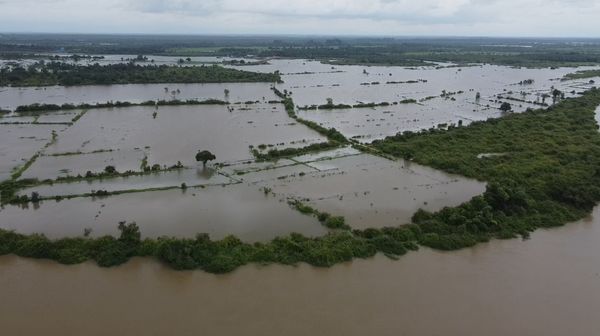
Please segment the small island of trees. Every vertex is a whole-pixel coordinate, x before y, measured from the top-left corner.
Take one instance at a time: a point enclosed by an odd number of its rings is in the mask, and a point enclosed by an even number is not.
[[[140,65],[133,62],[117,64],[99,65],[98,63],[91,65],[77,65],[59,62],[38,62],[26,68],[21,66],[13,67],[5,67],[0,69],[0,86],[38,86],[61,85],[67,86],[76,85],[140,84],[163,83],[214,83],[237,82],[281,82],[279,74],[259,73],[226,68],[217,65],[187,66],[149,65]]]

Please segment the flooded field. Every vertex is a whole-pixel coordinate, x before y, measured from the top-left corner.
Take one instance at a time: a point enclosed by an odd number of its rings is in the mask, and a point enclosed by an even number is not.
[[[208,99],[217,99],[235,102],[274,100],[278,98],[271,92],[269,83],[232,83],[220,84],[213,83],[209,84],[148,84],[71,86],[67,87],[60,86],[38,87],[0,87],[0,109],[7,109],[12,110],[21,105],[27,105],[36,103],[57,104],[71,103],[76,104],[87,103],[92,104],[113,101],[125,101],[135,103],[151,100],[167,100],[178,99],[182,100],[193,99],[203,100]],[[225,89],[229,90],[229,94],[225,95]]]
[[[72,266],[9,256],[0,257],[0,285],[3,301],[0,307],[0,320],[6,333],[60,335],[67,333],[102,335],[109,333],[129,333],[195,335],[200,330],[212,334],[271,334],[302,335],[310,334],[379,335],[523,335],[532,336],[595,335],[600,326],[596,313],[600,310],[600,263],[597,257],[600,253],[600,208],[596,208],[591,218],[556,229],[535,232],[529,241],[514,240],[498,241],[455,252],[439,252],[426,249],[411,253],[395,261],[380,255],[370,260],[361,260],[324,269],[306,266],[246,266],[230,274],[217,276],[200,272],[175,272],[149,259],[135,259],[118,268],[102,269],[90,263]]]
[[[196,168],[185,168],[164,172],[156,172],[148,174],[90,180],[75,181],[60,183],[46,184],[23,189],[19,194],[28,195],[35,191],[44,196],[60,196],[79,195],[89,193],[98,190],[105,190],[109,192],[132,190],[144,190],[156,188],[180,187],[183,182],[188,186],[199,186],[224,185],[236,183],[237,179],[224,174],[213,168],[206,168],[198,167]]]
[[[136,150],[132,149],[117,150],[117,151],[56,156],[48,155],[41,156],[21,175],[25,178],[54,179],[67,176],[85,175],[87,171],[97,172],[101,171],[107,166],[111,165],[123,171],[140,169],[140,163],[144,157],[144,152],[140,149]]]
[[[259,183],[271,188],[276,195],[303,201],[322,211],[344,216],[351,227],[358,228],[393,226],[409,223],[411,215],[420,208],[432,211],[440,209],[445,206],[456,206],[485,191],[485,184],[457,176],[453,176],[425,167],[405,161],[396,162],[366,154],[359,154],[324,160],[310,161],[309,157],[303,166],[309,167],[296,172],[285,174],[279,173],[277,169],[272,171],[272,178]]]
[[[10,178],[11,172],[17,167],[22,165],[46,145],[52,139],[52,131],[58,132],[62,130],[67,126],[61,125],[0,125],[0,181]]]
[[[443,92],[450,93],[464,92],[468,97],[464,99],[474,103],[476,92],[480,92],[482,102],[487,103],[487,99],[499,94],[509,95],[510,90],[516,96],[521,96],[522,91],[526,93],[526,100],[536,100],[538,93],[549,92],[552,86],[567,92],[587,83],[587,80],[565,81],[559,80],[566,74],[578,70],[591,69],[595,67],[544,69],[513,68],[504,66],[486,65],[461,66],[457,67],[451,64],[443,64],[426,67],[348,66],[323,64],[315,61],[299,60],[271,60],[269,65],[237,67],[254,71],[271,72],[277,70],[281,72],[284,83],[281,87],[293,92],[296,104],[300,106],[325,103],[327,98],[332,98],[335,103],[354,104],[360,102],[393,102],[408,98],[421,99],[432,96],[439,97]],[[526,80],[534,80],[530,83],[518,84]]]
[[[126,193],[103,198],[91,197],[45,201],[28,207],[6,206],[0,210],[0,227],[26,233],[41,232],[51,237],[80,236],[87,227],[96,235],[115,233],[118,221],[136,221],[147,238],[167,235],[190,237],[203,231],[218,239],[232,233],[247,241],[259,241],[294,232],[317,236],[328,232],[313,217],[298,214],[287,203],[292,200],[301,201],[319,210],[344,217],[352,228],[384,227],[408,223],[413,213],[420,208],[433,211],[463,203],[485,191],[485,183],[446,174],[405,161],[392,161],[360,152],[350,147],[267,162],[255,162],[251,149],[258,149],[264,153],[271,149],[296,148],[327,141],[325,137],[290,118],[281,104],[271,104],[266,101],[279,99],[266,83],[186,84],[127,85],[21,88],[0,88],[0,107],[12,109],[21,104],[42,103],[93,103],[119,100],[137,102],[153,99],[221,99],[233,102],[257,102],[249,104],[109,108],[5,115],[1,142],[0,179],[6,179],[35,154],[40,154],[22,174],[21,178],[48,180],[103,172],[108,165],[120,172],[129,171],[140,173],[153,166],[163,169],[182,163],[181,169],[132,176],[48,183],[19,190],[16,195],[26,196],[35,193],[43,197],[64,197],[87,195],[100,191]],[[522,100],[509,100],[516,112],[553,101],[546,95],[553,87],[563,90],[567,97],[590,86],[587,81],[560,81],[562,77],[574,69],[523,69],[486,65],[456,67],[450,64],[436,64],[420,68],[340,66],[305,60],[272,59],[266,64],[235,67],[243,70],[281,73],[284,83],[277,88],[290,91],[297,106],[324,104],[329,97],[336,104],[378,103],[389,102],[389,106],[326,110],[297,110],[298,116],[338,130],[346,136],[365,143],[404,131],[436,127],[502,116],[498,95]],[[200,166],[193,157],[199,149],[211,150],[222,165]],[[127,55],[115,55],[100,61],[106,63],[127,61]],[[176,57],[158,57],[155,62],[178,62]],[[192,63],[223,61],[215,58],[192,59]]]
[[[1,227],[24,233],[44,233],[49,237],[82,236],[86,228],[92,229],[92,237],[118,233],[117,225],[120,221],[137,222],[144,237],[176,236],[181,237],[193,237],[199,233],[208,233],[212,238],[220,239],[233,233],[244,241],[264,241],[293,232],[297,232],[308,236],[323,235],[327,230],[314,218],[301,214],[293,209],[285,202],[277,198],[266,196],[258,187],[238,184],[225,187],[219,186],[181,190],[169,190],[117,195],[103,198],[78,198],[59,201],[48,200],[27,207],[7,206],[0,210]]]
[[[345,66],[324,64],[315,61],[299,60],[271,60],[269,65],[236,67],[254,71],[270,72],[278,70],[282,73],[283,84],[278,85],[278,89],[291,91],[295,102],[299,107],[325,104],[330,97],[334,104],[391,103],[413,99],[417,102],[383,107],[333,110],[316,110],[300,111],[301,117],[339,130],[348,137],[356,137],[361,141],[368,142],[404,131],[436,127],[440,124],[467,124],[473,121],[499,117],[503,113],[498,109],[503,101],[510,102],[514,112],[521,112],[529,108],[538,108],[545,104],[552,104],[551,91],[556,88],[562,91],[569,97],[592,86],[588,80],[561,81],[564,74],[593,67],[546,69],[531,69],[489,65],[480,65],[456,67],[451,64],[442,64],[416,68],[372,66]]]
[[[486,108],[463,102],[451,101],[443,101],[437,106],[432,105],[426,106],[418,104],[402,104],[387,106],[380,106],[372,108],[337,109],[325,111],[300,110],[298,115],[302,118],[314,121],[327,127],[334,127],[348,137],[366,143],[405,131],[418,131],[423,129],[436,128],[439,124],[446,125],[461,123],[465,125],[475,120],[499,117],[503,114],[496,108]]]
[[[37,186],[20,191],[21,196],[36,192],[43,196],[65,196],[86,194],[96,190],[119,191],[139,190],[144,192],[100,198],[79,198],[56,201],[49,200],[30,207],[6,206],[0,210],[1,227],[27,233],[42,232],[52,237],[80,236],[86,228],[92,228],[95,235],[115,234],[118,221],[134,221],[139,224],[143,235],[150,237],[169,236],[192,237],[199,233],[210,233],[212,237],[221,238],[228,234],[234,234],[245,240],[268,240],[279,235],[295,232],[311,235],[320,235],[326,232],[314,218],[299,214],[287,204],[289,200],[300,200],[322,211],[344,216],[351,227],[360,228],[391,226],[406,224],[414,212],[420,208],[438,210],[445,206],[458,205],[483,192],[486,184],[462,177],[450,175],[408,162],[395,162],[359,152],[350,148],[281,160],[273,164],[243,163],[219,169],[197,167],[164,173]],[[178,189],[181,183],[202,188]],[[168,199],[168,211],[164,211],[159,204]],[[156,188],[174,188],[169,191],[147,191]]]
[[[283,147],[294,147],[305,146],[311,143],[325,141],[324,137],[290,119],[281,104],[254,104],[227,106],[216,105],[186,106],[137,107],[89,110],[76,124],[60,135],[57,141],[45,152],[52,154],[75,152],[90,152],[102,150],[138,150],[147,155],[148,164],[172,165],[180,161],[185,165],[196,165],[194,154],[202,148],[217,154],[217,162],[228,162],[252,159],[250,146],[268,145]],[[118,165],[117,170],[123,170]]]

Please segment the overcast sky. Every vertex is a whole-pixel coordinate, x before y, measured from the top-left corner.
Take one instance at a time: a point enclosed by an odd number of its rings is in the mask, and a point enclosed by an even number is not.
[[[167,1],[151,0],[0,0],[0,32],[129,33],[240,34],[394,35],[515,36],[580,37],[600,37],[600,0],[294,0],[290,1],[272,0],[171,0]]]

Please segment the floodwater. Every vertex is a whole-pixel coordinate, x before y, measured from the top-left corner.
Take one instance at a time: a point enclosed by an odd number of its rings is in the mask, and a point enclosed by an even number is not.
[[[22,178],[37,178],[41,180],[50,179],[55,179],[58,177],[85,175],[87,171],[95,172],[99,172],[103,171],[105,167],[110,165],[118,168],[119,172],[128,170],[139,171],[141,162],[145,155],[141,149],[124,149],[108,152],[89,153],[74,155],[48,156],[46,155],[38,157],[34,163],[23,173]]]
[[[406,131],[418,131],[424,129],[435,128],[442,124],[457,124],[460,120],[464,126],[475,120],[501,117],[499,109],[482,107],[464,102],[444,100],[435,105],[430,103],[426,105],[418,104],[403,104],[370,108],[336,109],[327,111],[301,110],[297,114],[302,118],[310,120],[329,128],[333,127],[349,138],[353,138],[364,143],[369,143],[376,139],[380,139]]]
[[[90,110],[74,125],[59,135],[58,141],[47,149],[47,153],[52,154],[71,152],[90,152],[98,150],[119,149],[140,149],[148,155],[148,165],[157,164],[171,166],[179,161],[188,167],[197,165],[194,156],[198,150],[209,150],[217,156],[216,162],[232,162],[253,159],[249,146],[257,147],[262,144],[283,147],[301,147],[316,142],[326,141],[326,138],[302,125],[295,123],[287,114],[281,104],[254,104],[227,106],[215,105],[187,106],[164,106],[157,108],[144,106],[121,108],[95,109]],[[85,172],[86,167],[72,167],[72,172]],[[116,166],[117,170],[121,171],[126,169]],[[139,168],[140,159],[136,156]],[[100,171],[105,167],[99,166]]]
[[[461,336],[465,335],[580,336],[596,335],[600,329],[600,258],[600,208],[596,208],[592,217],[560,228],[536,231],[528,241],[516,240],[497,241],[454,252],[442,252],[425,249],[410,253],[395,261],[382,256],[343,264],[326,269],[301,265],[297,267],[274,265],[266,266],[248,265],[229,274],[216,276],[199,271],[177,272],[151,260],[137,258],[117,268],[103,269],[91,263],[71,266],[10,256],[0,257],[0,293],[2,297],[0,320],[4,333],[12,335],[31,334],[58,335],[71,334],[104,335],[108,334],[183,335],[211,334],[216,335],[435,335]]]
[[[378,103],[385,102],[391,103],[414,98],[418,103],[383,107],[336,110],[312,110],[299,112],[301,117],[339,130],[348,137],[356,137],[363,142],[368,142],[408,130],[412,131],[434,127],[440,124],[458,124],[460,120],[465,126],[473,121],[499,117],[502,112],[497,108],[505,101],[511,103],[513,111],[521,112],[529,108],[541,107],[524,101],[552,104],[552,98],[542,98],[556,88],[563,91],[566,97],[570,97],[590,87],[589,80],[559,80],[568,73],[593,67],[546,69],[530,69],[488,65],[457,67],[401,67],[329,65],[314,61],[300,60],[271,60],[269,65],[243,66],[245,70],[266,72],[281,71],[284,83],[277,85],[279,89],[291,91],[296,105],[301,106],[325,104],[328,97],[336,104]],[[520,86],[519,82],[528,79],[535,80],[532,84]],[[447,93],[447,97],[440,97],[443,92]],[[475,99],[478,91],[481,99]],[[500,97],[512,97],[512,101]]]
[[[515,92],[515,96],[523,91],[533,96],[539,91],[550,92],[552,86],[568,92],[567,88],[587,83],[587,80],[571,81],[559,81],[565,74],[579,70],[598,68],[594,67],[543,69],[512,68],[505,66],[483,65],[460,67],[447,67],[441,68],[431,67],[365,66],[330,65],[314,61],[298,60],[271,60],[269,65],[264,65],[237,67],[253,71],[272,72],[278,69],[282,74],[283,84],[277,85],[292,92],[296,103],[300,106],[325,103],[327,98],[332,98],[335,103],[354,104],[358,102],[392,102],[407,98],[421,99],[430,96],[439,96],[444,91],[449,93],[462,91],[468,93],[471,101],[475,101],[475,91],[479,91],[483,100],[498,94],[506,94],[510,91]],[[519,81],[533,79],[534,83],[530,85],[518,85]]]
[[[21,105],[27,105],[37,103],[56,104],[71,103],[75,104],[86,103],[94,104],[110,101],[123,101],[137,103],[149,100],[167,100],[178,99],[182,100],[193,99],[203,100],[208,99],[218,99],[233,102],[240,102],[262,100],[278,100],[270,89],[271,84],[267,83],[210,83],[208,84],[138,84],[116,85],[65,86],[31,87],[0,87],[0,109],[7,109],[12,110]],[[229,95],[225,95],[225,89],[229,90]]]
[[[243,163],[219,169],[198,167],[140,176],[109,178],[100,180],[42,185],[22,190],[18,194],[27,195],[35,192],[44,197],[78,195],[100,190],[115,191],[170,187],[177,188],[184,182],[188,186],[203,186],[186,190],[146,191],[99,198],[84,198],[66,199],[59,202],[49,200],[24,208],[17,206],[7,206],[0,210],[0,227],[26,233],[40,232],[52,237],[78,236],[87,228],[92,228],[95,235],[115,234],[118,221],[136,221],[144,236],[155,237],[166,235],[192,237],[204,231],[218,238],[232,233],[247,241],[267,240],[282,234],[297,232],[309,235],[320,235],[326,232],[313,217],[300,214],[286,205],[290,199],[300,200],[322,211],[344,216],[348,224],[354,228],[394,226],[408,223],[413,213],[420,208],[435,212],[445,206],[458,205],[485,191],[485,183],[445,173],[406,161],[392,161],[367,154],[362,154],[351,148],[343,148],[311,155],[305,155],[272,163]]]
[[[110,192],[128,190],[142,190],[154,188],[179,187],[184,183],[187,186],[199,186],[222,185],[236,183],[237,181],[224,174],[220,173],[215,169],[203,166],[192,168],[184,168],[163,172],[156,172],[144,175],[138,175],[90,180],[83,180],[74,182],[46,184],[24,189],[18,192],[18,194],[25,195],[30,195],[33,191],[44,197],[55,196],[79,195],[101,190]]]
[[[15,168],[22,165],[26,162],[49,142],[52,137],[52,131],[59,131],[67,127],[63,125],[32,125],[26,124],[24,125],[0,125],[0,182],[6,179],[10,178],[11,171]]]
[[[361,228],[393,226],[409,223],[412,215],[420,208],[435,212],[446,206],[456,206],[485,191],[485,183],[459,176],[451,175],[406,161],[393,161],[367,154],[361,154],[335,158],[328,160],[307,161],[299,172],[291,174],[280,174],[277,169],[270,171],[273,177],[269,180],[264,180],[259,184],[268,186],[277,195],[304,201],[321,211],[345,217],[348,224],[354,228]]]
[[[108,197],[80,198],[67,199],[59,201],[49,200],[23,207],[7,205],[0,210],[0,227],[22,233],[41,233],[53,238],[82,236],[86,228],[92,229],[92,236],[118,235],[117,225],[120,221],[135,222],[139,225],[143,237],[173,236],[180,237],[193,237],[199,233],[208,233],[213,239],[219,239],[232,234],[245,241],[264,241],[294,232],[310,236],[324,235],[327,230],[313,217],[301,214],[292,208],[283,200],[270,196],[266,196],[258,187],[241,184],[225,186],[212,186],[204,188],[189,188],[185,190],[169,190],[116,195]]]

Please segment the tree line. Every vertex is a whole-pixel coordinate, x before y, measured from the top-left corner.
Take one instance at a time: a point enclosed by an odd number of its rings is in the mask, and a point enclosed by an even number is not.
[[[4,67],[0,69],[0,86],[38,86],[61,85],[65,86],[80,85],[138,84],[165,83],[214,83],[237,82],[281,82],[279,74],[259,73],[226,68],[217,65],[185,66],[153,65],[140,65],[132,62],[126,63],[102,65],[97,64],[89,65],[78,65],[60,62],[38,62],[27,67],[18,66],[14,67]]]

